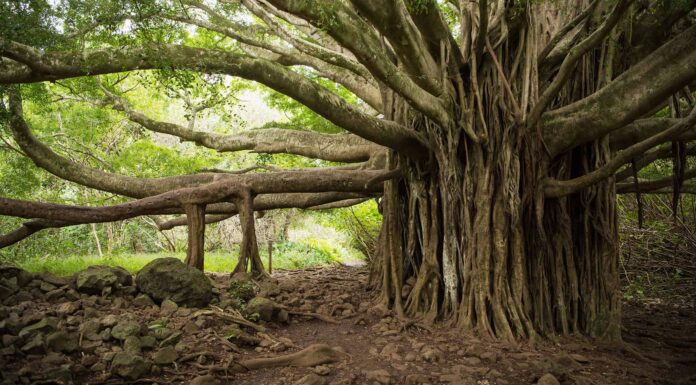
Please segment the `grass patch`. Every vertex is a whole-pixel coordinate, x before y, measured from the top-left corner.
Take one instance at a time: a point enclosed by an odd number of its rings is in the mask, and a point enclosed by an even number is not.
[[[183,261],[185,257],[185,252],[172,253],[168,252],[158,253],[120,253],[102,257],[95,255],[85,255],[33,257],[12,261],[17,266],[32,272],[49,272],[59,275],[71,275],[90,266],[97,265],[120,266],[135,273],[148,263],[157,258],[174,257]],[[293,270],[342,263],[344,256],[340,252],[330,246],[301,242],[287,242],[274,245],[273,256],[273,269],[284,269]],[[228,251],[210,251],[205,253],[205,272],[231,272],[238,261],[238,248]],[[266,248],[261,245],[261,257],[266,269],[268,261]]]

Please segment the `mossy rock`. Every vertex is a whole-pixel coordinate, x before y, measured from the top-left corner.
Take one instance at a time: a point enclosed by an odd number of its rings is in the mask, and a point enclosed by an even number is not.
[[[212,284],[203,272],[187,265],[175,258],[159,258],[149,263],[136,274],[136,285],[141,292],[146,294],[159,303],[166,299],[170,299],[179,306],[198,307],[204,307],[208,305],[213,297]]]
[[[127,286],[130,286],[134,283],[131,275],[125,268],[109,266],[98,265],[91,266],[75,274],[75,279],[76,287],[78,291],[90,294],[101,294],[107,288],[116,289]]]

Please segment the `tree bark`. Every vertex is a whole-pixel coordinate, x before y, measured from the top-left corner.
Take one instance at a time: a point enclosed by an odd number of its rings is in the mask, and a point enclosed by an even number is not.
[[[188,229],[188,242],[187,255],[185,261],[187,265],[203,271],[204,267],[205,235],[205,204],[188,204],[183,206],[186,214]]]

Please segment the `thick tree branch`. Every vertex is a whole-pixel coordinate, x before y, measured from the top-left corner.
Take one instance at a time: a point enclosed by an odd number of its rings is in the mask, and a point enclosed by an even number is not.
[[[671,144],[666,144],[647,153],[643,156],[635,160],[635,165],[636,171],[639,171],[647,166],[660,159],[672,158],[673,156],[672,148]],[[632,167],[628,167],[623,170],[616,173],[614,177],[616,182],[621,182],[633,176]],[[692,156],[696,155],[696,143],[690,143],[687,147],[685,152],[687,156]]]
[[[418,134],[396,123],[373,117],[363,112],[340,97],[303,76],[281,65],[266,60],[228,52],[175,45],[164,45],[139,48],[111,48],[81,54],[69,53],[52,53],[40,54],[34,51],[29,58],[37,64],[36,69],[26,68],[0,72],[0,84],[35,82],[82,76],[167,67],[231,75],[259,82],[302,103],[335,124],[364,138],[373,142],[402,151],[406,156],[422,155],[425,146],[424,142]],[[16,43],[0,39],[0,56],[6,56],[21,48],[28,48]]]
[[[667,141],[673,140],[676,136],[696,125],[696,108],[694,108],[687,118],[680,121],[668,129],[654,136],[644,140],[623,150],[616,153],[614,157],[603,166],[585,175],[572,179],[563,181],[548,179],[544,182],[544,192],[547,197],[556,198],[574,193],[590,186],[613,175],[620,167],[629,162],[638,155],[643,153],[651,148]]]
[[[544,140],[553,157],[574,147],[602,137],[630,123],[643,114],[663,102],[671,95],[696,79],[696,25],[688,29],[649,55],[643,60],[626,71],[609,84],[593,94],[575,103],[546,113],[542,116]]]
[[[416,26],[413,22],[403,1],[396,0],[373,1],[369,0],[351,0],[352,4],[357,8],[361,15],[367,18],[375,28],[389,40],[400,61],[404,64],[406,70],[419,85],[434,95],[441,95],[443,91],[439,66],[430,53],[427,45]]]
[[[232,135],[226,135],[194,130],[178,124],[159,121],[150,118],[140,112],[134,110],[127,100],[109,91],[105,87],[101,87],[109,102],[118,110],[124,112],[129,119],[152,131],[172,135],[180,138],[220,152],[231,152],[245,150],[270,154],[283,153],[299,155],[311,158],[339,162],[363,162],[369,160],[372,155],[379,151],[387,150],[385,148],[352,134],[323,134],[311,131],[272,128],[251,130]]]
[[[658,190],[667,189],[671,190],[671,188],[674,182],[674,174],[669,176],[652,180],[639,180],[638,189],[641,193],[647,193]],[[636,187],[632,180],[624,183],[616,183],[616,192],[620,194],[631,193],[636,193]],[[684,181],[696,178],[696,168],[692,168],[684,172]]]
[[[269,0],[271,4],[286,12],[297,15],[316,25],[325,27],[327,31],[334,39],[353,53],[361,63],[367,67],[373,75],[407,100],[417,109],[441,125],[448,127],[452,125],[451,117],[444,102],[421,87],[403,71],[394,64],[384,52],[380,38],[374,31],[373,26],[365,22],[363,18],[347,5],[341,2],[325,0],[310,1],[298,0]],[[323,21],[328,15],[332,18],[330,24]]]
[[[591,49],[597,46],[607,37],[629,7],[633,0],[620,0],[603,23],[592,33],[588,37],[572,48],[563,61],[557,74],[549,86],[543,92],[534,106],[527,119],[527,126],[529,130],[536,125],[543,112],[547,109],[551,102],[556,96],[561,88],[566,82],[576,64],[581,57]]]

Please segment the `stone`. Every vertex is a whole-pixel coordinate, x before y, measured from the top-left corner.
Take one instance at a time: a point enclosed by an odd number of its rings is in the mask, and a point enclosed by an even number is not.
[[[78,342],[79,338],[77,335],[63,331],[57,331],[52,333],[46,337],[46,348],[51,351],[65,353],[71,353],[78,348]]]
[[[23,287],[25,286],[34,279],[34,274],[26,271],[18,267],[10,265],[0,265],[0,278],[7,279],[13,278],[18,287]]]
[[[136,277],[136,285],[141,292],[146,294],[156,301],[160,302],[169,298],[179,306],[198,307],[206,307],[212,299],[212,284],[202,271],[187,265],[175,258],[159,258],[149,263],[139,271]]]
[[[54,317],[45,317],[37,322],[25,327],[21,329],[18,335],[21,337],[29,334],[36,331],[44,332],[48,332],[56,330],[58,324],[58,320]]]
[[[61,316],[66,316],[74,314],[75,312],[79,310],[79,303],[73,302],[66,302],[59,304],[57,308],[56,309],[56,313]]]
[[[219,385],[221,384],[219,380],[214,376],[210,375],[202,375],[204,376],[200,376],[196,377],[189,382],[189,385]]]
[[[160,314],[163,316],[168,317],[172,315],[178,310],[178,306],[174,301],[167,299],[166,299],[161,303],[160,308]]]
[[[155,305],[154,301],[147,295],[145,294],[140,294],[133,300],[133,304],[140,307],[149,307]]]
[[[176,345],[179,341],[183,335],[183,333],[179,331],[175,331],[170,334],[170,335],[160,342],[159,346],[162,347],[170,345]]]
[[[140,353],[142,349],[141,342],[141,341],[137,336],[133,335],[130,335],[125,338],[123,346],[124,351],[135,353]]]
[[[138,336],[141,331],[141,326],[138,322],[127,320],[123,320],[113,327],[111,333],[113,337],[119,340],[125,340],[129,336]]]
[[[229,295],[243,302],[247,302],[256,296],[259,291],[259,287],[255,284],[247,274],[242,275],[238,274],[235,274],[230,281],[227,291]]]
[[[538,380],[536,384],[539,385],[560,385],[560,383],[552,374],[548,373],[546,374],[545,374]]]
[[[146,374],[150,369],[150,363],[140,356],[129,352],[120,352],[115,354],[112,360],[112,371],[118,375],[127,379],[136,380]]]
[[[44,334],[38,333],[30,340],[20,348],[20,352],[21,351],[26,354],[41,354],[45,353],[45,345]]]
[[[364,373],[368,381],[375,381],[380,384],[385,385],[389,385],[391,382],[391,376],[389,372],[384,369],[380,369],[376,370],[366,371]]]
[[[262,297],[255,297],[249,301],[245,309],[246,314],[250,316],[254,314],[258,314],[259,319],[265,321],[269,322],[273,320],[275,315],[281,310],[277,304],[273,301],[269,299]]]
[[[406,385],[418,385],[428,383],[430,380],[428,376],[427,375],[419,374],[411,374],[406,376],[405,381]]]
[[[327,381],[325,378],[321,377],[316,374],[312,373],[303,377],[299,380],[293,383],[293,385],[326,385]]]
[[[75,274],[76,289],[80,292],[101,295],[105,289],[118,289],[125,286],[130,286],[133,282],[132,277],[128,271],[120,267],[116,267],[98,265],[91,266]]]
[[[109,328],[113,327],[118,323],[119,319],[115,314],[108,314],[100,320],[100,325],[105,328]]]
[[[316,366],[313,370],[313,372],[319,375],[324,376],[330,374],[331,370],[332,369],[328,366],[324,365],[318,365],[320,366]]]
[[[277,282],[267,279],[258,283],[259,289],[258,296],[269,298],[267,297],[273,297],[277,296],[282,292]]]
[[[161,349],[156,352],[153,358],[154,363],[160,365],[166,365],[174,363],[178,359],[178,354],[174,347],[168,346]]]
[[[156,346],[157,342],[156,338],[155,337],[150,335],[147,335],[140,338],[141,346],[144,349],[152,349]]]

